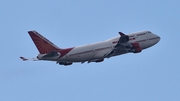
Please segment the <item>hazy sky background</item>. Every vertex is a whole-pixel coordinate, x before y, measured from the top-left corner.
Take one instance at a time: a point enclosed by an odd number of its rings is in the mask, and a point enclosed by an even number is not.
[[[45,0],[18,0],[14,1],[0,0],[0,41],[1,45],[0,72],[0,101],[180,101],[180,61],[179,57],[180,47],[179,43],[180,33],[180,0],[106,0]],[[65,48],[105,40],[112,37],[118,36],[118,32],[121,31],[127,34],[133,32],[145,30],[149,30],[161,37],[160,43],[146,50],[139,54],[128,54],[108,59],[101,63],[96,63],[84,64],[76,63],[68,67],[56,65],[54,62],[47,62],[43,61],[37,62],[24,62],[19,59],[19,56],[32,57],[37,57],[38,51],[27,33],[30,30],[36,30],[44,36],[60,47]]]

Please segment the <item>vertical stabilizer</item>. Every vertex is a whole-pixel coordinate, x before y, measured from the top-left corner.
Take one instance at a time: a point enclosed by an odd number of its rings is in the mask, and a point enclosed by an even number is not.
[[[37,32],[35,31],[28,31],[28,32],[30,36],[37,48],[40,54],[45,54],[55,50],[59,50],[61,48],[59,48],[54,44],[44,37]]]

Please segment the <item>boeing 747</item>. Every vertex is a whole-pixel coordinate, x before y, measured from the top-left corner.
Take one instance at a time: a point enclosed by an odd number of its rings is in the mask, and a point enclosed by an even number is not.
[[[46,38],[39,34],[38,32],[34,31],[28,31],[29,34],[34,43],[37,48],[39,52],[38,56],[35,58],[31,58],[19,57],[24,61],[30,60],[37,61],[42,60],[51,61],[55,61],[57,64],[67,66],[67,65],[71,65],[76,62],[84,63],[87,62],[87,63],[94,62],[100,62],[104,61],[105,58],[109,58],[111,57],[120,55],[128,53],[140,53],[141,51],[154,45],[160,41],[160,37],[157,35],[156,35],[149,31],[144,31],[132,33],[127,35],[121,32],[119,32],[119,36],[106,40],[102,42],[93,43],[91,44],[73,47],[64,49],[60,48],[54,44]]]

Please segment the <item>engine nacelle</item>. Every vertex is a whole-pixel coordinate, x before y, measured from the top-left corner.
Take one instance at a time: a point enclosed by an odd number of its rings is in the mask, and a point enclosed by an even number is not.
[[[63,65],[65,66],[72,65],[74,63],[67,63],[65,64]]]
[[[65,66],[72,65],[74,63],[70,62],[56,62],[60,64],[58,65],[64,65]]]
[[[134,54],[135,53],[140,53],[142,50],[142,48],[141,47],[135,48]]]
[[[142,49],[139,44],[138,42],[133,42],[135,43],[131,43],[132,45],[133,50],[134,49],[133,53],[138,53],[142,51]]]
[[[135,43],[131,43],[133,48],[135,49],[140,47],[139,43],[137,42],[133,42]]]
[[[97,62],[95,63],[102,62],[104,61],[104,59],[100,59],[94,62]]]
[[[88,61],[88,63],[93,62],[97,62],[95,63],[101,62],[105,61],[103,60],[105,59],[96,59]]]

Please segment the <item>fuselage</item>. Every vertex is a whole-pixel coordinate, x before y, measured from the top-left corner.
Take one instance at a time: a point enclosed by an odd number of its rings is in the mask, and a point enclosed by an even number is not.
[[[59,58],[48,59],[52,61],[69,62],[84,62],[88,61],[93,62],[98,60],[101,59],[107,58],[106,55],[110,53],[114,48],[117,44],[120,37],[121,36],[116,36],[118,37],[111,38],[111,39],[100,42],[90,44],[74,47],[68,53],[63,56]],[[154,34],[149,31],[141,31],[143,32],[139,32],[128,34],[130,40],[129,43],[138,42],[141,48],[144,49],[148,48],[154,45],[159,42],[160,38],[160,37]],[[129,52],[121,52],[123,53],[118,53],[112,56],[115,56],[127,53]]]
[[[56,61],[57,64],[66,66],[69,65],[73,64],[75,62],[82,62],[80,63],[89,62],[87,63],[94,62],[100,62],[104,61],[105,58],[109,58],[111,57],[120,55],[128,53],[139,53],[143,50],[152,46],[159,42],[160,38],[158,35],[156,35],[149,31],[144,31],[132,33],[127,35],[121,32],[118,32],[120,36],[115,37],[104,41],[90,44],[79,46],[68,48],[63,49],[58,47],[46,38],[37,32],[38,31],[32,30],[34,31],[28,31],[29,34],[31,38],[39,52],[39,55],[35,58],[31,58],[19,57],[24,61],[30,60],[37,61],[41,60],[52,61]]]

